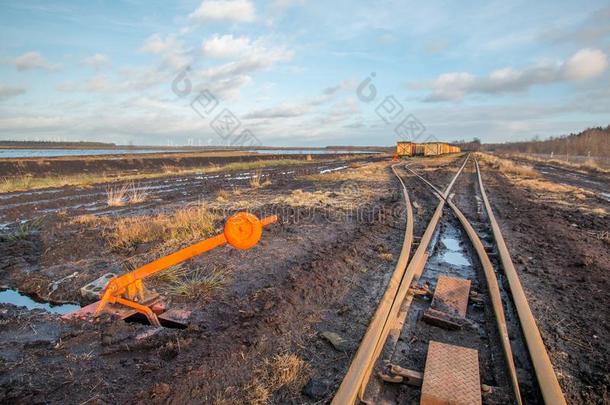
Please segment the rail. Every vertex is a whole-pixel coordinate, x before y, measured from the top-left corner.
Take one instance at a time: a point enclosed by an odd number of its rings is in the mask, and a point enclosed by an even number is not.
[[[341,384],[331,403],[336,405],[353,404],[357,398],[364,399],[365,390],[376,361],[380,354],[397,317],[401,306],[413,280],[417,280],[421,274],[426,260],[427,254],[426,250],[442,214],[445,202],[443,198],[439,203],[421,239],[418,247],[407,267],[410,245],[406,247],[407,237],[405,238],[399,259],[389,284],[368,328]],[[446,198],[469,158],[469,154],[446,188],[443,194]],[[407,212],[407,230],[409,230],[409,222],[411,235],[409,239],[412,240],[412,209],[409,201]],[[406,201],[408,201],[408,195],[404,182],[400,179]],[[393,165],[394,174],[398,176]]]
[[[497,221],[492,209],[483,184],[480,168],[476,158],[475,163],[480,191],[490,223],[504,272],[506,276],[511,294],[514,303],[537,379],[545,404],[560,405],[567,404],[547,352],[538,327],[530,308],[523,288]]]

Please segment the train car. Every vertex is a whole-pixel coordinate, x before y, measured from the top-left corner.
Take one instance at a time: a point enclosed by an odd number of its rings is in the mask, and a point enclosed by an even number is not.
[[[397,142],[396,153],[399,156],[435,156],[454,153],[459,153],[462,149],[458,146],[440,142],[416,143],[403,141]]]
[[[416,144],[412,142],[397,142],[396,150],[396,154],[399,156],[414,156],[416,151],[415,148]]]

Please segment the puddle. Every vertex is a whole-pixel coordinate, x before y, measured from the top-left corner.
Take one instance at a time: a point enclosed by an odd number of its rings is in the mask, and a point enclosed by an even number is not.
[[[449,264],[463,266],[467,266],[471,264],[463,252],[459,252],[448,250],[441,255],[441,259]]]
[[[319,174],[324,174],[332,172],[341,170],[346,169],[349,167],[347,166],[341,166],[334,168],[324,169],[319,171]]]
[[[55,305],[48,303],[36,301],[26,295],[14,290],[9,289],[0,291],[0,303],[11,304],[16,306],[25,307],[30,310],[35,309],[42,309],[55,314],[63,314],[75,311],[81,308],[81,306],[76,304],[61,304]]]
[[[427,282],[432,286],[436,286],[436,281],[441,274],[473,280],[476,280],[477,276],[467,249],[468,241],[453,222],[446,222],[435,233],[430,245],[429,250],[430,256],[421,279],[421,281]]]
[[[466,255],[463,247],[460,246],[460,241],[456,238],[444,234],[440,240],[447,249],[443,251],[440,257],[441,260],[450,264],[454,265],[463,266],[467,266],[471,265],[471,264]]]

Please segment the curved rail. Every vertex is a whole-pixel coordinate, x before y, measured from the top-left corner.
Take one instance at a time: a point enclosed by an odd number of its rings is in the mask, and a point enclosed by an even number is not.
[[[468,236],[478,256],[483,268],[490,297],[496,321],[496,325],[499,333],[513,391],[517,404],[521,405],[522,401],[519,386],[516,370],[513,358],[501,296],[497,279],[493,266],[483,245],[475,230],[467,219],[459,209],[452,201],[451,197],[445,200],[462,225]],[[410,171],[422,181],[429,186],[440,199],[443,199],[441,192],[431,183],[413,170],[407,169]]]
[[[376,361],[394,324],[403,301],[413,280],[417,280],[420,276],[426,261],[427,254],[426,250],[442,214],[445,200],[441,199],[412,258],[407,267],[410,245],[406,246],[407,236],[405,240],[398,262],[389,284],[360,345],[340,386],[331,403],[337,405],[352,404],[356,401],[357,397],[364,398],[364,393]],[[408,203],[407,214],[407,231],[411,232],[410,238],[412,242],[413,220],[412,209],[404,183],[397,174],[393,164],[392,169],[399,178],[401,182],[405,199]],[[446,198],[469,158],[468,155],[444,192]]]
[[[400,255],[392,275],[389,281],[388,286],[363,338],[363,339],[339,390],[342,393],[337,403],[337,395],[332,403],[342,404],[355,402],[359,387],[361,385],[365,375],[371,375],[367,365],[374,361],[377,343],[381,338],[381,333],[384,325],[388,319],[390,310],[406,268],[410,252],[413,239],[413,214],[412,207],[406,186],[396,171],[397,164],[391,166],[393,172],[398,178],[401,184],[403,194],[407,213],[407,221],[403,243]]]
[[[475,158],[475,162],[480,190],[490,223],[495,241],[500,255],[500,259],[506,276],[527,346],[545,404],[567,404],[564,397],[535,320],[530,308],[525,294],[499,226],[496,220],[484,188],[479,165]]]

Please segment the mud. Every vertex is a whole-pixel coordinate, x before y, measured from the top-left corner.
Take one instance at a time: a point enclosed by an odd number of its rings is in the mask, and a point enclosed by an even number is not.
[[[93,322],[63,321],[49,312],[0,303],[0,403],[327,403],[332,398],[366,329],[398,257],[405,225],[401,195],[388,163],[361,156],[360,161],[316,162],[295,167],[270,167],[263,172],[272,183],[266,187],[252,188],[248,171],[212,176],[192,175],[142,181],[138,186],[149,190],[147,202],[112,208],[105,203],[107,184],[86,188],[70,187],[0,195],[0,216],[4,233],[17,230],[20,221],[41,218],[39,227],[22,238],[0,238],[0,284],[48,302],[86,304],[77,289],[106,272],[122,273],[169,251],[158,243],[121,252],[109,248],[106,232],[112,223],[75,221],[84,214],[113,218],[171,213],[191,203],[203,202],[221,214],[245,208],[259,215],[281,212],[279,223],[265,229],[260,245],[246,252],[224,246],[186,263],[186,270],[222,270],[226,277],[223,287],[195,300],[173,295],[157,280],[150,284],[166,297],[170,306],[194,311],[187,329],[155,328],[143,324],[102,317]],[[608,217],[598,214],[605,203],[597,198],[551,204],[537,192],[515,186],[503,175],[484,167],[484,178],[492,202],[569,403],[607,403],[609,353],[607,316],[609,283]],[[434,272],[441,269],[482,280],[473,255],[450,211],[445,211],[427,273],[432,284]],[[480,332],[445,338],[480,348],[483,383],[506,388],[506,378],[488,305],[471,303],[467,311],[480,326]],[[422,324],[414,310],[408,320],[418,325],[417,334],[404,335],[392,360],[401,365],[422,370],[426,340],[437,328]],[[489,243],[475,183],[474,172],[470,166],[456,184],[456,202],[475,225],[485,243]],[[417,179],[405,177],[411,198],[415,203],[415,235],[421,235],[438,201]],[[303,360],[302,378],[291,384],[269,384],[264,377],[273,373],[272,360],[287,353]],[[448,183],[459,161],[447,158],[416,161],[422,173],[440,188]],[[522,348],[515,352],[528,403],[538,403],[536,387]],[[403,403],[418,402],[418,389],[391,385],[388,400]],[[321,335],[333,331],[344,340],[340,351]],[[486,300],[484,284],[479,280],[472,287]],[[222,190],[233,192],[228,199],[220,198]],[[520,338],[518,330],[511,337],[516,343]]]
[[[610,305],[610,244],[607,233],[610,228],[609,204],[598,198],[588,198],[584,200],[574,200],[567,196],[558,196],[551,192],[534,191],[513,186],[504,175],[493,171],[485,171],[484,179],[491,194],[490,198],[516,265],[530,305],[541,332],[568,403],[581,404],[606,404],[610,401],[609,386],[610,342],[603,337],[609,335],[608,312]],[[587,188],[588,182],[580,182],[579,187]],[[602,214],[599,210],[605,210],[606,214]],[[555,203],[549,202],[558,199]]]
[[[307,155],[285,154],[261,154],[253,152],[186,152],[90,156],[73,156],[40,158],[0,159],[0,173],[5,177],[25,175],[42,176],[47,175],[98,174],[103,173],[107,175],[131,173],[152,173],[161,171],[165,167],[173,167],[188,168],[239,162],[245,162],[255,160],[295,159],[307,160]],[[311,154],[309,158],[315,160],[336,159],[342,156],[337,154]]]
[[[227,279],[223,288],[198,301],[169,295],[170,307],[194,310],[189,327],[183,330],[165,328],[151,335],[151,326],[103,318],[95,322],[63,321],[44,311],[0,305],[2,328],[0,335],[0,398],[2,402],[32,403],[123,403],[127,402],[220,403],[252,403],[261,399],[261,388],[257,382],[257,373],[277,354],[294,354],[306,362],[306,380],[297,388],[279,387],[267,392],[269,403],[314,402],[330,398],[342,376],[337,370],[347,365],[349,355],[334,348],[319,335],[328,330],[339,334],[353,350],[363,333],[394,264],[387,258],[396,255],[404,231],[395,181],[386,164],[361,162],[359,168],[350,168],[344,163],[270,169],[271,186],[252,190],[247,175],[232,174],[230,178],[199,179],[193,175],[179,182],[169,179],[178,190],[154,196],[154,206],[103,207],[103,188],[83,190],[68,187],[55,194],[66,199],[44,198],[55,190],[11,195],[11,207],[1,212],[11,231],[19,220],[36,217],[42,208],[48,210],[39,229],[24,238],[1,240],[0,283],[52,302],[75,301],[85,304],[77,289],[107,271],[124,272],[128,261],[141,263],[156,257],[161,251],[152,249],[135,252],[117,252],[108,248],[102,225],[74,223],[73,219],[89,211],[81,204],[94,202],[100,206],[99,216],[115,215],[126,216],[170,212],[189,202],[204,200],[215,206],[220,189],[240,190],[239,199],[250,202],[253,212],[262,214],[279,209],[283,214],[280,223],[265,230],[261,243],[251,251],[240,252],[225,246],[188,262],[188,269],[224,269]],[[348,204],[329,207],[321,201],[303,201],[303,205],[313,203],[316,210],[299,211],[299,201],[290,205],[269,204],[279,196],[298,191],[297,196],[318,192],[334,194],[336,199],[359,200],[356,211]],[[306,177],[323,171],[323,181]],[[347,181],[343,172],[354,174]],[[359,176],[360,169],[371,172]],[[77,271],[77,277],[65,278]]]

